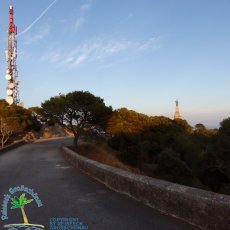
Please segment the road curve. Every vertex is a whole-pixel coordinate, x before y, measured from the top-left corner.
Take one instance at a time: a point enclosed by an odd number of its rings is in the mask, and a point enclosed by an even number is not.
[[[89,230],[126,230],[130,229],[135,230],[188,230],[197,228],[173,218],[162,214],[133,200],[126,196],[115,193],[87,176],[67,163],[61,155],[58,147],[63,143],[69,145],[72,141],[71,137],[64,139],[56,139],[40,141],[22,146],[16,149],[0,155],[0,187],[1,217],[3,208],[2,204],[4,201],[4,195],[10,194],[9,188],[13,188],[23,185],[34,190],[42,202],[43,206],[39,208],[35,200],[32,203],[25,206],[25,210],[30,223],[34,223],[44,225],[48,229],[52,229],[49,225],[50,221],[64,220],[54,218],[79,218],[78,221],[82,223],[82,228],[87,225]],[[15,209],[10,209],[10,202],[9,200],[7,211],[8,220],[0,221],[0,229],[3,229],[2,225],[22,222],[22,216],[20,211]],[[12,195],[18,196],[23,192],[17,192]],[[26,197],[31,198],[28,193]]]

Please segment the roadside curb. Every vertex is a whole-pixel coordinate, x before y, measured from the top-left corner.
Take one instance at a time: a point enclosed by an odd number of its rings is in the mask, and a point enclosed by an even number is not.
[[[181,185],[133,173],[128,172],[124,170],[112,167],[95,161],[79,155],[65,146],[61,146],[62,153],[67,160],[75,167],[81,170],[98,181],[102,183],[111,189],[120,193],[125,194],[147,205],[164,213],[183,220],[203,229],[212,230],[229,229],[230,223],[230,196],[215,193],[199,189]]]

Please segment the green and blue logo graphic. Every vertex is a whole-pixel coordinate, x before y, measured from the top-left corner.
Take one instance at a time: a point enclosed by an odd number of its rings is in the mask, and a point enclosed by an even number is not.
[[[4,225],[4,229],[13,230],[19,230],[17,229],[24,230],[39,230],[44,229],[43,225],[29,223],[28,218],[25,211],[25,206],[30,204],[30,203],[34,201],[37,203],[37,207],[39,207],[43,206],[43,205],[38,195],[34,190],[24,186],[25,185],[21,185],[21,186],[14,187],[9,189],[9,193],[4,195],[4,199],[2,204],[1,213],[1,220],[3,221],[8,220],[8,212],[7,214],[9,203],[11,204],[10,210],[16,209],[20,209],[22,214],[23,219],[23,223],[17,223]],[[27,199],[26,194],[30,195],[33,199]],[[19,196],[15,196],[15,193],[19,193]]]

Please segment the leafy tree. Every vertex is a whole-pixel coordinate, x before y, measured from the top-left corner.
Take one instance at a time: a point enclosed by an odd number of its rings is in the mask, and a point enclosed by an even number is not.
[[[2,117],[0,117],[0,130],[1,144],[1,148],[3,148],[5,144],[8,140],[12,134],[12,130],[11,129]]]
[[[120,134],[123,133],[139,133],[145,130],[146,128],[153,127],[160,125],[168,125],[173,121],[168,118],[161,116],[154,116],[150,117],[144,114],[136,112],[132,110],[128,110],[127,108],[120,108],[113,113],[108,122],[107,129],[108,132],[114,135]]]
[[[6,142],[7,142],[11,135],[30,130],[34,130],[38,131],[40,128],[40,124],[35,117],[32,116],[31,111],[30,111],[19,106],[13,105],[9,106],[7,102],[4,100],[0,100],[0,132],[1,146],[3,147]]]
[[[117,136],[115,136],[109,140],[109,144],[115,149],[119,151],[119,152],[118,156],[120,160],[128,164],[136,167],[140,167],[141,161],[140,159],[141,155],[140,149],[138,143],[139,145],[139,139],[138,141],[139,135],[135,134],[124,134],[124,133]]]
[[[213,136],[217,134],[218,132],[218,130],[216,129],[208,129],[201,123],[199,123],[195,125],[194,134],[201,136]]]
[[[164,177],[165,178],[170,181],[186,185],[192,185],[193,176],[192,173],[191,169],[182,161],[178,158],[178,154],[172,150],[168,149],[167,149],[163,151],[162,152],[159,159],[158,166],[158,170]]]
[[[25,198],[25,193],[23,193],[19,198],[15,196],[15,197],[10,200],[12,200],[11,204],[14,205],[10,208],[13,209],[20,208],[23,216],[24,224],[28,224],[28,219],[25,212],[24,207],[27,204],[31,203],[33,200],[34,199],[27,200],[26,196]]]
[[[120,108],[113,113],[108,122],[107,129],[108,132],[112,134],[127,133],[135,133],[139,132],[143,130],[143,128],[148,121],[148,116],[136,112],[131,110],[129,110],[126,108]]]
[[[0,100],[0,116],[5,119],[5,121],[10,127],[13,131],[13,132],[17,132],[34,129],[38,129],[40,128],[39,123],[31,114],[31,111],[16,105],[13,105],[9,106],[7,102],[4,100]]]
[[[177,128],[181,129],[181,131],[184,131],[188,133],[192,133],[192,129],[191,125],[189,125],[187,121],[182,119],[176,119],[174,120],[174,124],[175,124]]]
[[[37,118],[35,119],[41,123],[47,123],[48,118],[41,107],[31,107],[27,109],[29,110],[27,111],[30,111],[31,115],[35,118]]]
[[[212,191],[217,192],[223,192],[229,194],[230,180],[230,118],[228,118],[223,120],[220,124],[220,130],[213,135],[208,137],[208,147],[204,153],[202,157],[202,162],[199,177],[201,179],[202,183],[210,187]]]
[[[92,127],[100,127],[104,128],[108,118],[112,112],[112,108],[105,105],[103,99],[99,97],[97,97],[92,94],[88,92],[79,91],[75,91],[65,95],[61,93],[59,96],[53,97],[41,104],[45,114],[45,115],[49,116],[48,117],[61,125],[66,128],[74,134],[74,145],[77,149],[77,144],[80,136],[83,134],[86,129],[90,129]]]
[[[203,124],[199,123],[195,125],[195,133],[204,134],[206,132],[206,128]]]
[[[230,117],[226,119],[225,119],[220,123],[220,127],[219,131],[224,134],[230,137]]]

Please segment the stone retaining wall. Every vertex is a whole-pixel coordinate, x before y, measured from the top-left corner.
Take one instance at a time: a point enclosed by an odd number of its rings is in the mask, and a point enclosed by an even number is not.
[[[143,203],[164,213],[186,221],[203,229],[212,230],[224,230],[230,229],[230,196],[215,193],[164,181],[128,172],[124,170],[115,168],[89,159],[79,155],[67,148],[63,146],[61,146],[62,152],[66,159],[72,163],[76,167],[88,174],[90,176],[104,184],[111,189],[123,194],[125,194]]]

